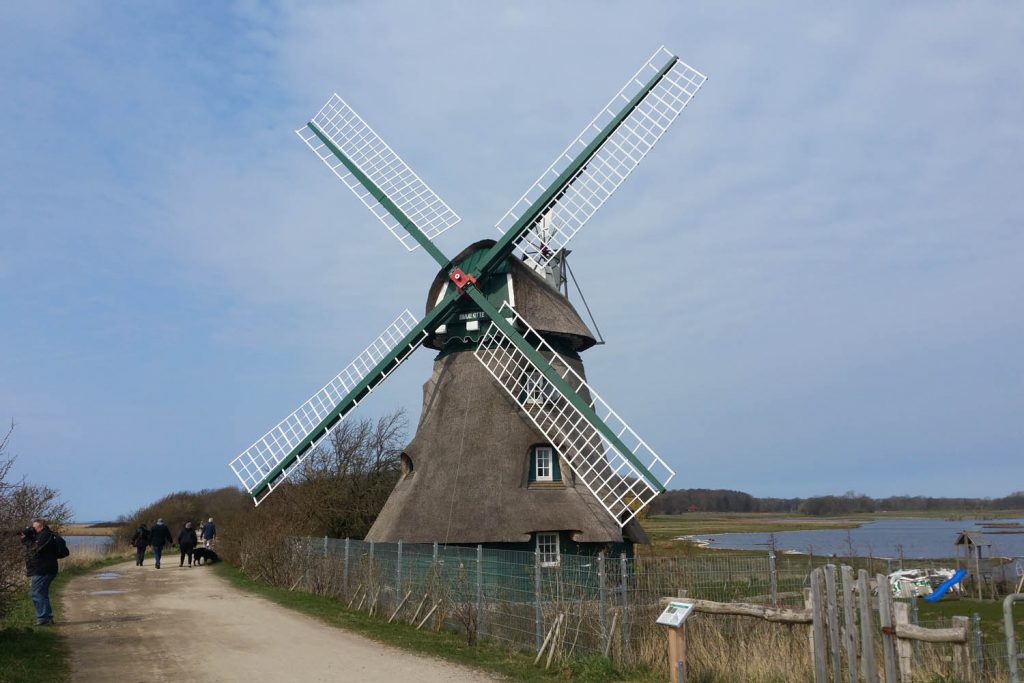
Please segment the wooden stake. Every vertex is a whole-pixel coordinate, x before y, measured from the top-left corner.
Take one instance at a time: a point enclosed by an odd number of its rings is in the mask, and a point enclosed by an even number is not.
[[[552,661],[561,633],[562,627],[562,623],[564,619],[564,612],[556,619],[555,628],[555,632],[550,646],[548,650],[548,655],[544,669],[548,669]]]
[[[605,644],[603,654],[606,657],[608,657],[615,630],[617,619],[618,613],[616,610],[613,615],[608,634],[608,637]]]
[[[375,593],[369,608],[369,616],[373,616],[376,608],[381,590],[382,587],[378,587],[377,591]]]
[[[413,616],[410,621],[410,623],[415,623],[420,614],[422,609],[429,597],[429,593],[426,593],[421,600]]]
[[[426,615],[416,628],[416,630],[420,630],[423,626],[430,618],[441,604],[441,600],[437,600],[433,605]]]
[[[387,623],[392,623],[396,617],[411,595],[412,590],[409,590],[399,604],[389,619]]]
[[[347,605],[348,608],[351,608],[355,600],[359,595],[362,589],[362,584],[360,583],[352,597],[349,601]]]
[[[553,634],[558,623],[558,618],[556,618],[549,629],[535,658],[534,665],[537,665],[544,652]]]

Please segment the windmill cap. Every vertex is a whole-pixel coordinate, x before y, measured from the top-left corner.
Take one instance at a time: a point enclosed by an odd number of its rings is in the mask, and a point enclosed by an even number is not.
[[[481,291],[489,297],[500,296],[496,287],[504,288],[511,280],[515,308],[539,333],[563,339],[576,352],[582,351],[596,344],[596,339],[570,301],[531,268],[514,257],[509,257],[499,271],[481,283]],[[426,347],[441,350],[447,342],[457,340],[468,341],[479,332],[470,332],[466,321],[459,320],[457,311],[443,323],[448,327],[440,339],[435,327],[423,343]],[[470,271],[482,254],[473,259],[474,254],[494,246],[495,240],[486,239],[470,244],[451,261]],[[447,269],[442,269],[434,278],[428,292],[425,309],[428,313],[439,301],[442,293],[450,284]],[[492,304],[501,305],[494,297],[490,299]]]

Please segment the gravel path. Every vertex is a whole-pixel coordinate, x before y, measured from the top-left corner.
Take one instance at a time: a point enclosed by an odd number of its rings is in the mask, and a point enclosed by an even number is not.
[[[489,674],[389,647],[289,610],[267,600],[239,590],[203,566],[180,568],[166,557],[161,569],[156,570],[150,557],[141,569],[130,562],[74,579],[64,588],[61,633],[67,637],[71,651],[72,681],[87,683],[151,681],[161,678],[186,682],[257,682],[318,681],[454,683],[495,680]]]

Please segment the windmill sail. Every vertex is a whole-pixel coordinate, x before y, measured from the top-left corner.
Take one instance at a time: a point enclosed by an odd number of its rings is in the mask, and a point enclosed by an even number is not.
[[[335,93],[311,121],[296,132],[337,177],[350,189],[410,252],[417,248],[419,242],[410,231],[410,223],[430,241],[460,221],[459,217],[394,151],[345,101]]]
[[[351,363],[300,407],[233,460],[229,465],[248,492],[252,494],[257,505],[292,472],[353,408],[416,349],[426,337],[423,327],[409,311],[405,310],[392,324]]]
[[[653,55],[558,157],[497,224],[497,229],[504,233],[515,227],[524,216],[530,216],[531,223],[517,240],[516,252],[536,270],[541,271],[603,204],[639,163],[682,111],[707,78],[662,47]],[[538,212],[536,204],[559,181],[561,186]],[[577,171],[564,178],[565,172],[580,160],[581,153],[586,161]],[[596,143],[596,149],[588,150]]]
[[[500,311],[542,355],[578,395],[582,397],[628,451],[623,452],[590,423],[578,408],[544,379],[542,370],[495,324],[489,326],[474,353],[477,358],[551,443],[580,480],[588,487],[608,513],[623,527],[665,487],[675,474],[670,467],[651,449],[553,348],[506,302]]]

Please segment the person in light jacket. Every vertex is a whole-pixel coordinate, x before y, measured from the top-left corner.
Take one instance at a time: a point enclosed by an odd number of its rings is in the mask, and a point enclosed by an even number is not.
[[[214,524],[214,520],[211,516],[202,527],[201,534],[206,548],[212,548],[215,536],[216,536],[216,528]]]

